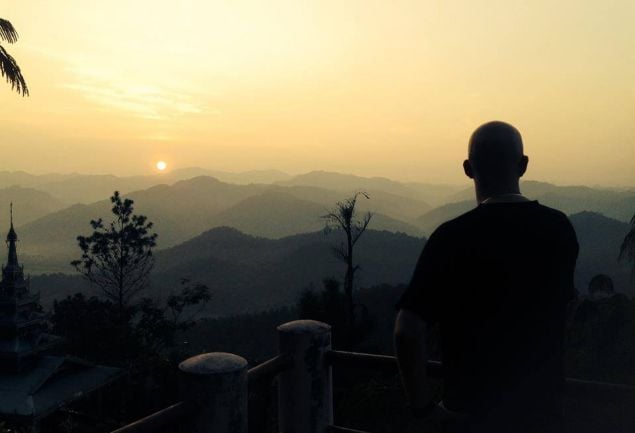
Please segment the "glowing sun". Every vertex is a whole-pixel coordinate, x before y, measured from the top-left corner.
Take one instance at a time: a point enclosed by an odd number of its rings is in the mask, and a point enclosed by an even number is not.
[[[160,171],[164,171],[167,167],[167,163],[164,161],[158,161],[156,164],[156,168]]]

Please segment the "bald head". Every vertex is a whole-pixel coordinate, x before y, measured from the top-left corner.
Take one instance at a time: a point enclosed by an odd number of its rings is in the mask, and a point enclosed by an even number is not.
[[[506,122],[494,121],[482,125],[474,131],[469,141],[468,158],[466,172],[468,176],[489,184],[516,180],[523,175],[527,164],[527,159],[524,155],[522,137],[518,130]]]

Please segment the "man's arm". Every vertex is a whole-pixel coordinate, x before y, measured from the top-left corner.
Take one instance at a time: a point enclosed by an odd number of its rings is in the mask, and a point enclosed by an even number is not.
[[[429,407],[436,395],[427,373],[427,365],[428,357],[426,343],[426,323],[416,314],[406,309],[401,309],[398,313],[394,330],[394,345],[402,383],[409,405],[415,410]]]

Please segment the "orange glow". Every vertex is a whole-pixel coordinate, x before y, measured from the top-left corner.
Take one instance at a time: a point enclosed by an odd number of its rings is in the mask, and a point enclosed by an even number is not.
[[[635,2],[624,0],[607,2],[494,0],[480,3],[471,0],[370,2],[360,0],[299,2],[295,0],[212,2],[201,0],[170,2],[114,0],[103,2],[33,0],[28,2],[7,2],[1,16],[11,21],[20,34],[19,42],[8,47],[22,69],[32,94],[24,99],[0,82],[0,146],[3,169],[42,172],[108,172],[116,174],[138,174],[148,170],[154,154],[170,155],[171,166],[196,166],[231,171],[271,168],[296,173],[317,169],[436,182],[465,182],[461,166],[469,135],[480,123],[495,119],[509,121],[522,131],[530,161],[528,178],[563,183],[635,185],[635,90],[632,79],[635,75]]]

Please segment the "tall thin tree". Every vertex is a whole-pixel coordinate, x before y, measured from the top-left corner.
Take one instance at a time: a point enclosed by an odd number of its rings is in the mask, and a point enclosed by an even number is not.
[[[322,216],[326,221],[327,230],[336,229],[341,229],[345,237],[345,241],[332,248],[333,253],[335,257],[345,263],[346,267],[344,282],[344,290],[348,301],[349,317],[351,324],[354,320],[355,306],[353,295],[355,273],[359,270],[360,266],[354,262],[354,248],[370,223],[372,216],[370,212],[365,213],[361,220],[356,218],[356,209],[357,201],[360,196],[369,199],[369,195],[364,192],[357,192],[351,197],[341,202],[337,202],[335,208],[327,214]]]
[[[28,96],[29,92],[27,84],[17,63],[14,58],[10,55],[2,45],[0,45],[0,72],[1,74],[11,86],[12,90],[15,90],[23,96]],[[0,18],[0,40],[12,44],[16,42],[18,38],[18,34],[12,24],[7,20]]]

